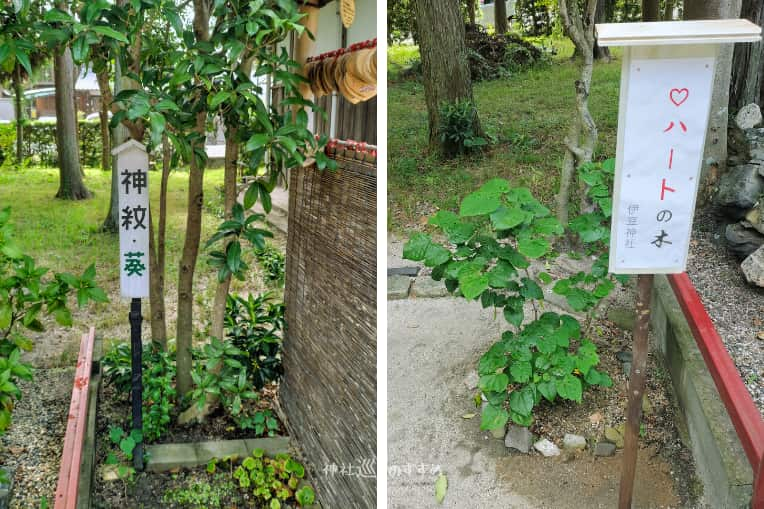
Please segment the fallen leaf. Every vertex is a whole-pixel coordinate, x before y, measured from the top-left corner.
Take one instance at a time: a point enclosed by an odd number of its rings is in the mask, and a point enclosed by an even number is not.
[[[448,486],[448,482],[446,476],[441,472],[435,483],[435,498],[437,503],[442,504],[445,497]]]
[[[762,340],[764,340],[764,331],[762,331],[757,334],[757,339]]]
[[[467,419],[471,419],[475,417],[477,415],[474,413],[469,413],[462,415],[462,418]]]
[[[589,416],[590,423],[593,425],[599,425],[603,418],[602,414],[599,412],[595,412]]]

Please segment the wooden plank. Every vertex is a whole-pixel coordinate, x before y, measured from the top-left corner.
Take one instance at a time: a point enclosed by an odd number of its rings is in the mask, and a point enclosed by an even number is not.
[[[87,427],[87,417],[89,392],[95,334],[95,330],[92,326],[88,333],[83,334],[76,368],[66,432],[59,472],[59,476],[55,499],[55,509],[74,509],[76,505],[83,446]]]
[[[696,44],[713,44],[743,42],[758,42],[761,38],[761,28],[748,20],[742,19],[727,19],[723,20],[707,20],[619,23],[596,24],[597,37],[599,46],[626,46]]]

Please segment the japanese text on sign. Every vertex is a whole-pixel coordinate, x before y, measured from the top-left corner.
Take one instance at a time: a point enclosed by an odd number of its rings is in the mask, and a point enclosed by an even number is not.
[[[117,165],[119,173],[119,216],[120,238],[120,270],[121,292],[123,296],[133,298],[147,297],[149,293],[148,230],[149,213],[148,172],[148,158],[143,146],[135,142],[128,142],[113,150],[118,158]]]
[[[610,270],[615,273],[679,273],[685,268],[699,174],[706,132],[714,67],[714,57],[695,57],[691,58],[655,58],[635,59],[630,63],[625,101],[621,102],[623,126],[619,129],[621,148],[616,166],[617,170],[611,241]]]

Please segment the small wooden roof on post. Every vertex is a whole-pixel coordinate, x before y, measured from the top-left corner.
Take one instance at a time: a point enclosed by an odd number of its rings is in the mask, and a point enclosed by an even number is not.
[[[720,19],[712,20],[618,23],[597,24],[596,28],[598,45],[603,46],[649,46],[672,45],[714,44],[744,42],[758,42],[761,38],[761,27],[745,19]]]

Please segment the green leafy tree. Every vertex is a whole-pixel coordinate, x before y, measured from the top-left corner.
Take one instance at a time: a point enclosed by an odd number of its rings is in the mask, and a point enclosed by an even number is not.
[[[200,244],[203,195],[202,182],[206,159],[204,141],[208,122],[217,114],[237,122],[236,140],[242,143],[241,163],[256,173],[265,165],[267,172],[299,165],[321,145],[307,128],[307,114],[303,111],[280,113],[266,107],[259,89],[251,79],[249,69],[256,76],[271,74],[274,83],[282,85],[285,97],[281,105],[301,107],[313,105],[299,94],[298,86],[305,80],[298,73],[298,66],[284,49],[273,50],[293,33],[300,34],[304,31],[297,3],[285,0],[253,1],[246,0],[177,2],[171,1],[138,1],[111,3],[102,0],[94,2],[72,2],[71,13],[59,8],[49,10],[40,29],[47,44],[70,47],[75,62],[87,62],[94,46],[110,48],[109,56],[117,60],[135,86],[121,91],[111,98],[112,125],[123,124],[134,139],[141,140],[148,129],[150,148],[159,146],[165,134],[175,151],[174,159],[190,164],[186,233],[180,264],[178,288],[177,351],[177,382],[179,395],[183,397],[191,388],[191,349],[193,318],[193,280]],[[149,17],[172,28],[178,44],[170,51],[142,28]],[[264,205],[270,202],[269,195],[274,179],[259,179],[252,183]],[[314,156],[320,169],[332,164],[319,150]],[[182,9],[187,5],[192,8],[193,16],[190,26],[183,21],[188,17]],[[230,263],[235,269],[240,265],[232,249]]]

